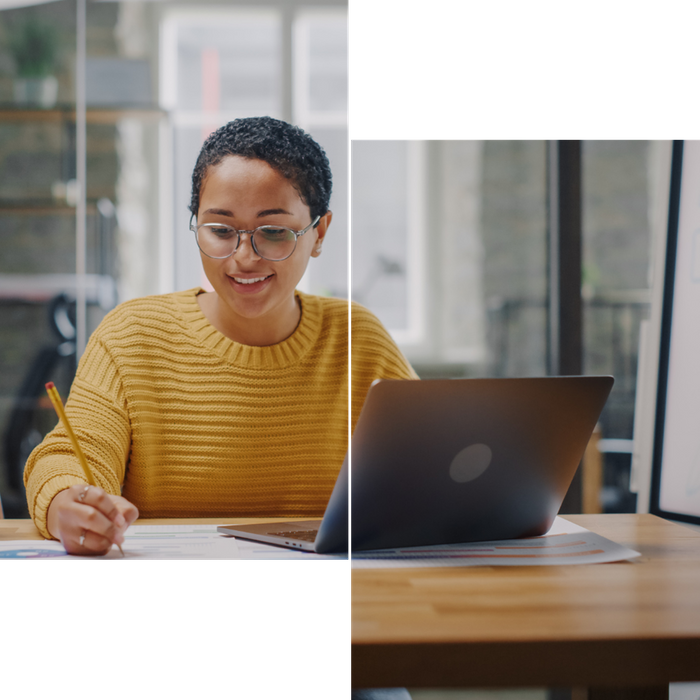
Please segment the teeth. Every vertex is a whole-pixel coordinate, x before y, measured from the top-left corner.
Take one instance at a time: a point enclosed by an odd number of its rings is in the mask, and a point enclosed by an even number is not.
[[[233,277],[233,278],[237,283],[244,284],[251,284],[262,281],[266,279],[266,277],[254,278],[249,279],[239,278]]]

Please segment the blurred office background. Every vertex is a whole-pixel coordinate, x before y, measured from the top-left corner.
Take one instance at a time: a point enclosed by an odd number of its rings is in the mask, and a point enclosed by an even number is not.
[[[187,225],[191,169],[203,139],[216,127],[235,117],[268,114],[295,122],[310,131],[328,151],[335,177],[332,235],[302,285],[315,293],[347,296],[347,10],[339,0],[276,0],[250,4],[224,0],[203,2],[64,0],[46,3],[0,0],[0,140],[0,488],[7,516],[23,514],[21,468],[28,453],[55,421],[41,381],[48,372],[65,396],[75,368],[76,324],[86,338],[105,312],[124,299],[204,284],[199,257]],[[380,315],[421,376],[529,376],[549,372],[548,145],[543,141],[373,142],[353,144],[353,295]],[[599,507],[608,512],[634,510],[636,497],[628,490],[640,322],[649,315],[652,229],[665,205],[669,144],[665,142],[581,142],[583,372],[614,374],[617,383],[601,420],[603,470]],[[86,182],[83,244],[76,221],[79,132],[76,128],[77,66],[84,72]],[[85,293],[85,314],[76,313],[76,290]],[[75,274],[79,248],[85,253],[83,274]],[[84,7],[84,36],[77,20]]]
[[[57,420],[44,395],[43,382],[54,380],[65,399],[75,370],[76,349],[111,308],[125,299],[204,285],[198,251],[189,227],[190,175],[201,144],[210,132],[233,118],[266,115],[292,121],[308,131],[327,149],[334,175],[333,224],[321,258],[311,264],[301,287],[314,293],[347,296],[347,2],[340,0],[260,0],[254,3],[232,0],[142,1],[62,0],[44,3],[25,0],[0,0],[0,440],[0,490],[6,518],[27,516],[21,479],[25,458]],[[78,183],[81,159],[85,164],[85,199]]]
[[[653,237],[664,231],[670,172],[670,142],[649,141],[572,141],[578,150],[580,257],[575,270],[565,261],[560,270],[563,281],[581,279],[574,291],[581,308],[582,355],[578,372],[552,371],[550,336],[553,321],[549,230],[553,221],[552,152],[558,142],[532,141],[352,141],[352,297],[377,313],[422,378],[538,376],[563,373],[612,374],[616,383],[601,418],[596,450],[588,451],[588,480],[583,485],[582,504],[572,512],[635,512],[636,495],[629,491],[640,325],[649,315]]]

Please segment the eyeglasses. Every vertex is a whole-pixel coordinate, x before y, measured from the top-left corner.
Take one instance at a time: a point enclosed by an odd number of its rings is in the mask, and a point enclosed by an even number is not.
[[[233,255],[239,248],[242,234],[250,234],[253,249],[258,256],[268,261],[281,261],[290,257],[296,248],[298,238],[318,223],[321,217],[317,216],[307,227],[300,231],[295,231],[285,227],[270,225],[261,226],[253,230],[238,230],[228,225],[217,223],[207,223],[197,226],[193,214],[188,228],[195,234],[197,244],[202,253],[208,257],[216,259],[224,259]]]

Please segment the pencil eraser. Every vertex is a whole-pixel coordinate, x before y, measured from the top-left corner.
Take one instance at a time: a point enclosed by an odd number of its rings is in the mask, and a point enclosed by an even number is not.
[[[54,384],[53,382],[49,382],[45,384],[45,386],[47,390],[52,389],[54,388]]]

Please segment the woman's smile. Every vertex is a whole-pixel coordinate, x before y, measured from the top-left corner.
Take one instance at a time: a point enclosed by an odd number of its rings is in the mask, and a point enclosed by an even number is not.
[[[242,278],[235,276],[231,276],[235,281],[241,284],[253,284],[265,280],[270,276],[266,276],[257,278]]]
[[[274,275],[270,275],[250,277],[245,277],[237,275],[228,275],[229,280],[233,289],[237,292],[243,294],[255,294],[260,292],[268,287]]]

